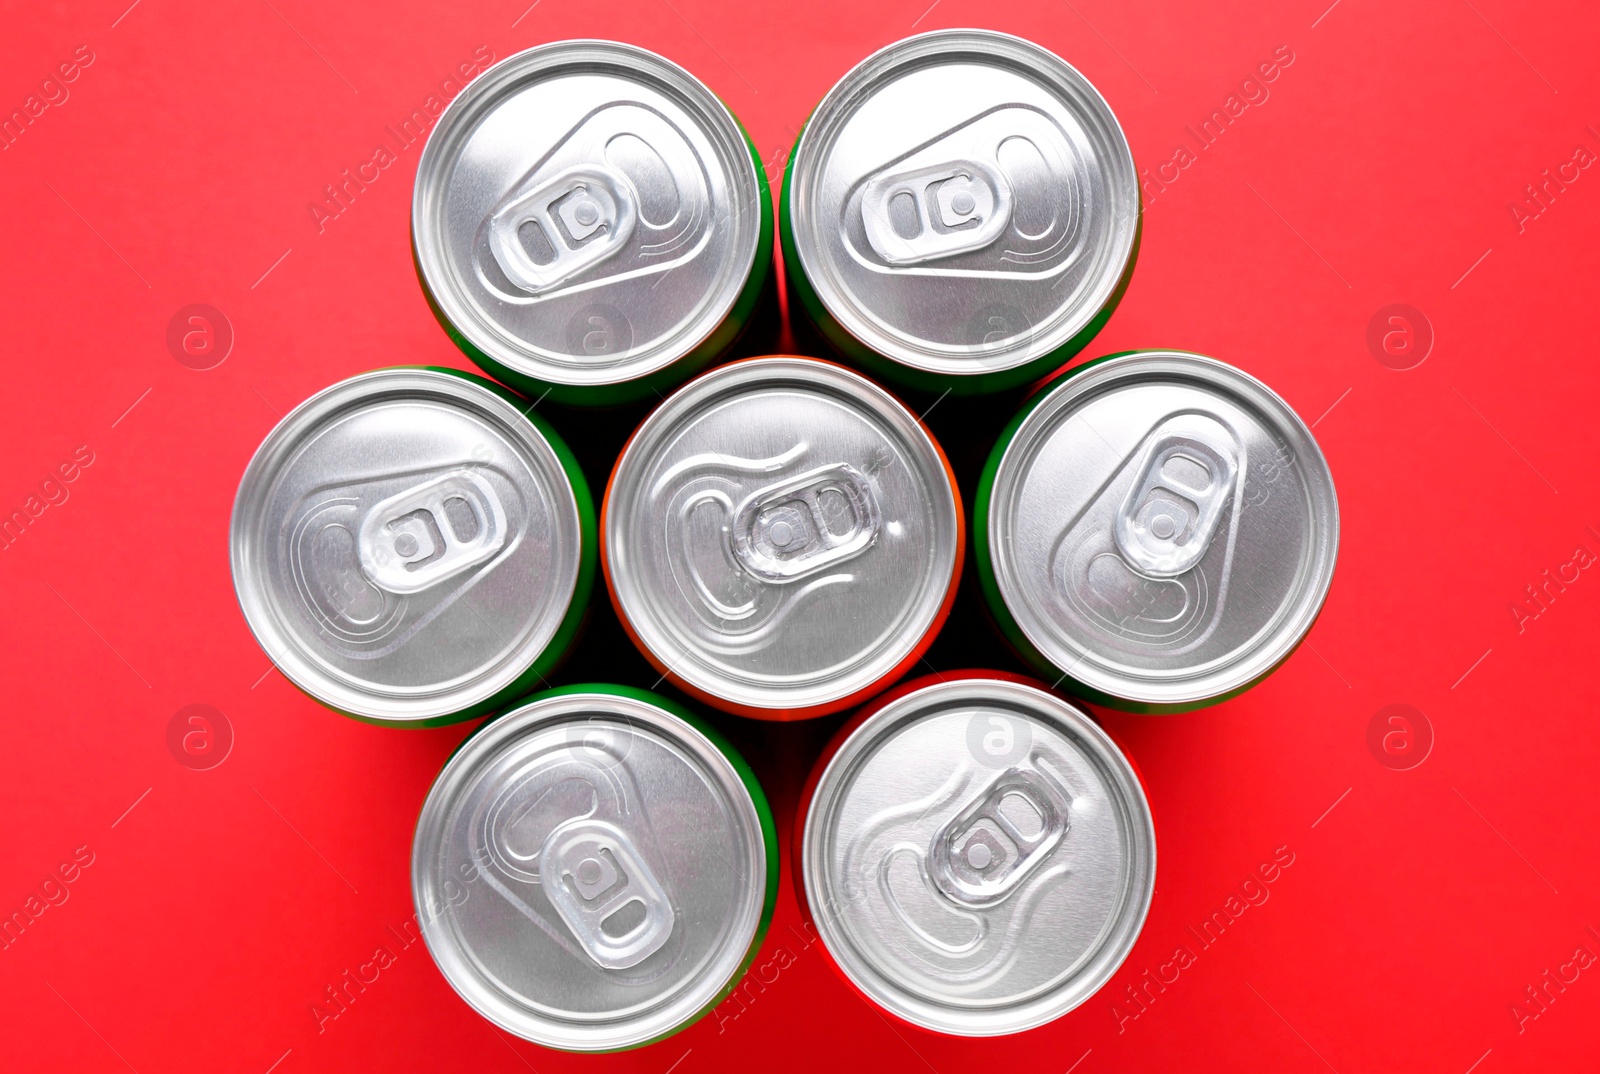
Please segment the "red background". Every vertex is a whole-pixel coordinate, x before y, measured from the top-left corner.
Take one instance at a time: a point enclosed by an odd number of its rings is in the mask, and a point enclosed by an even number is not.
[[[95,58],[0,157],[0,292],[4,297],[6,391],[0,394],[0,511],[26,510],[47,477],[84,445],[94,458],[0,556],[0,655],[4,670],[0,914],[22,911],[78,847],[94,859],[0,956],[0,1064],[10,1071],[539,1070],[889,1069],[1499,1071],[1592,1065],[1600,1000],[1599,872],[1594,699],[1600,540],[1592,428],[1600,169],[1582,169],[1521,227],[1509,207],[1583,145],[1600,156],[1596,14],[1590,7],[1489,0],[1248,2],[814,3],[782,8],[703,0],[449,4],[236,0],[214,4],[97,2],[6,7],[0,20],[0,112],[10,115],[82,44]],[[407,231],[415,146],[320,232],[307,207],[483,46],[497,58],[550,39],[609,35],[660,51],[705,79],[747,124],[774,177],[810,106],[866,53],[914,29],[984,24],[1041,41],[1084,71],[1113,103],[1143,168],[1158,166],[1281,45],[1295,56],[1257,103],[1147,204],[1142,258],[1124,303],[1086,356],[1141,346],[1184,347],[1230,360],[1273,385],[1315,427],[1340,489],[1344,539],[1331,598],[1307,645],[1259,689],[1212,710],[1167,719],[1102,713],[1145,774],[1161,838],[1157,895],[1140,943],[1108,989],[1052,1025],[1008,1039],[963,1042],[888,1022],[848,991],[798,929],[788,865],[758,987],[665,1043],[613,1057],[561,1056],[499,1033],[455,997],[420,946],[402,947],[391,931],[411,915],[407,864],[415,810],[463,728],[397,732],[331,716],[275,674],[243,624],[228,577],[227,521],[239,474],[280,414],[337,378],[396,361],[465,364],[429,315],[410,266]],[[721,718],[760,770],[785,824],[810,761],[839,719],[781,728]],[[1392,302],[1421,309],[1437,337],[1425,362],[1403,373],[1380,364],[1366,344],[1369,320]],[[191,302],[217,306],[237,336],[226,362],[197,372],[168,353],[167,321]],[[168,721],[189,704],[214,705],[233,729],[232,754],[210,771],[185,768],[166,745]],[[1436,740],[1420,767],[1393,771],[1367,745],[1373,715],[1400,702],[1421,710]],[[1209,948],[1191,932],[1277,851],[1294,861]],[[338,1018],[320,1022],[312,1006],[384,944],[396,958]],[[610,621],[591,630],[589,664],[649,676]],[[1194,961],[1141,1009],[1125,996],[1182,944]],[[1568,582],[1536,606],[1523,591],[1547,572]],[[978,607],[965,592],[951,630],[979,630]],[[971,663],[942,639],[928,658],[944,668]],[[550,409],[551,422],[576,433],[583,417]],[[950,426],[964,411],[947,401],[933,416]],[[590,477],[601,488],[607,461],[591,452]]]

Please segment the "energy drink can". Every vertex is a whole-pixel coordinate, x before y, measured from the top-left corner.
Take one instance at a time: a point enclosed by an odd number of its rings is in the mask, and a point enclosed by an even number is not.
[[[532,689],[566,649],[581,621],[594,575],[594,515],[585,478],[558,435],[511,393],[477,376],[441,369],[400,367],[364,373],[326,389],[297,407],[267,436],[242,477],[232,516],[229,547],[235,588],[247,622],[274,665],[294,684],[320,702],[356,718],[403,725],[434,725],[481,714]]]
[[[450,984],[477,1012],[512,1034],[550,1047],[576,1051],[617,1051],[664,1038],[696,1020],[738,983],[758,948],[774,907],[778,865],[773,822],[762,790],[742,758],[720,737],[660,696],[620,686],[585,685],[544,692],[484,726],[458,749],[439,774],[418,816],[412,863],[412,892],[427,948]]]
[[[1221,701],[1248,689],[1278,666],[1307,635],[1329,592],[1338,546],[1338,506],[1329,468],[1310,431],[1288,405],[1261,382],[1219,361],[1183,352],[1147,351],[1110,357],[1067,374],[1036,396],[1003,433],[988,460],[975,498],[974,543],[981,586],[1000,628],[1026,659],[1094,700],[1137,711],[1179,711]]]
[[[602,513],[602,565],[620,620],[650,661],[681,688],[727,711],[769,719],[795,719],[837,711],[872,696],[915,664],[944,622],[956,592],[963,550],[962,506],[944,454],[928,430],[893,396],[853,371],[814,359],[776,356],[731,363],[703,375],[666,400],[636,430],[613,470]]]
[[[771,201],[765,174],[741,125],[704,84],[668,60],[639,48],[605,41],[566,41],[526,50],[493,66],[451,102],[430,134],[419,164],[412,209],[413,252],[423,289],[441,324],[466,354],[492,375],[527,393],[573,404],[602,405],[627,401],[676,384],[727,350],[751,317],[770,269],[772,243]]]
[[[892,691],[844,728],[816,770],[796,828],[803,903],[829,956],[848,981],[877,1006],[926,1029],[963,1036],[997,1036],[1042,1025],[1084,1002],[1116,972],[1137,939],[1153,895],[1156,845],[1151,813],[1137,774],[1115,743],[1088,716],[1036,683],[993,671],[927,676]]]
[[[1017,37],[974,29],[921,34],[890,45],[857,65],[823,98],[799,136],[787,167],[779,214],[784,261],[795,297],[831,344],[861,366],[913,387],[975,394],[1016,386],[1045,376],[1086,345],[1104,324],[1127,286],[1134,264],[1141,221],[1138,179],[1127,141],[1107,102],[1080,73],[1051,52]]]

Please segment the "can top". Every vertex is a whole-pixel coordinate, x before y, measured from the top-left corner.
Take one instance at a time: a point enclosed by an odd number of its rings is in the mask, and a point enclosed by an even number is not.
[[[511,686],[551,642],[574,598],[582,558],[580,504],[555,449],[516,406],[475,378],[422,368],[394,368],[365,373],[325,389],[296,408],[266,437],[243,475],[233,511],[230,550],[235,588],[247,621],[268,656],[286,677],[323,703],[356,716],[393,721],[426,721],[463,711]]]
[[[769,357],[724,365],[677,391],[641,425],[618,461],[607,496],[603,536],[608,582],[630,628],[653,657],[683,684],[734,705],[763,710],[802,710],[849,698],[890,674],[918,648],[948,606],[961,542],[959,505],[943,456],[927,431],[892,395],[851,371],[809,358]]]
[[[651,52],[610,41],[566,41],[536,47],[502,60],[465,88],[440,116],[419,161],[412,211],[413,244],[420,275],[438,309],[472,347],[514,371],[543,382],[577,386],[608,385],[650,374],[693,351],[729,315],[754,265],[763,223],[760,176],[739,123],[709,89],[682,68]]]
[[[935,374],[974,375],[1021,366],[1061,348],[1084,329],[1113,297],[1133,254],[1140,206],[1135,166],[1126,139],[1108,104],[1081,74],[1053,53],[1020,38],[982,30],[945,30],[918,35],[883,48],[848,73],[821,101],[797,143],[787,194],[792,239],[805,276],[830,314],[863,345],[904,365]]]
[[[1287,404],[1258,380],[1222,362],[1183,352],[1153,351],[1114,357],[1067,376],[1022,418],[995,468],[986,526],[995,584],[1022,634],[1046,659],[1084,685],[1109,697],[1159,706],[1193,704],[1243,689],[1283,660],[1309,629],[1330,587],[1338,543],[1338,508],[1330,471],[1310,431]]]
[[[412,891],[429,951],[453,987],[479,1013],[511,1033],[547,1046],[578,1051],[613,1050],[646,1043],[687,1024],[723,993],[743,967],[766,910],[768,851],[760,810],[728,757],[700,731],[639,692],[583,687],[543,696],[495,720],[461,746],[436,779],[418,818],[412,865]]]
[[[1042,1024],[1079,1005],[1108,980],[1124,960],[1140,931],[1154,890],[1155,837],[1148,805],[1133,768],[1107,735],[1079,710],[1041,688],[1006,678],[953,679],[910,690],[874,712],[849,735],[825,767],[806,815],[802,843],[804,889],[819,935],[845,974],[871,998],[904,1019],[933,1030],[972,1037],[1012,1033]]]

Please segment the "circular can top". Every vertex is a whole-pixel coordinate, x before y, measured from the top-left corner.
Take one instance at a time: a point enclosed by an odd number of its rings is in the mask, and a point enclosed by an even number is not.
[[[554,385],[585,387],[615,384],[659,371],[691,353],[722,324],[750,281],[764,233],[764,182],[739,123],[709,89],[682,68],[648,51],[609,41],[568,41],[534,47],[494,65],[450,103],[430,135],[419,163],[412,208],[413,243],[419,274],[436,308],[471,352],[526,378]]]
[[[518,689],[548,649],[553,656],[575,623],[592,576],[591,507],[580,473],[564,468],[561,448],[499,391],[477,377],[423,368],[389,368],[359,375],[319,392],[284,418],[259,447],[242,478],[231,519],[230,550],[235,588],[247,622],[266,653],[289,680],[319,701],[353,716],[382,721],[423,724],[473,714]]]
[[[1134,257],[1140,208],[1136,170],[1127,141],[1109,105],[1079,72],[1051,52],[1017,37],[975,29],[924,33],[888,46],[856,66],[823,98],[797,142],[786,195],[793,249],[819,302],[849,335],[874,352],[925,374],[965,376],[1015,369],[1069,348],[1116,296]]]
[[[637,430],[614,469],[603,513],[603,563],[621,619],[654,663],[692,693],[749,715],[807,716],[840,709],[902,671],[924,651],[953,600],[963,544],[961,508],[944,456],[927,430],[895,398],[866,379],[831,363],[795,357],[768,357],[727,364],[691,382],[658,407]]]
[[[1111,739],[1079,710],[1037,685],[979,676],[922,680],[898,692],[848,734],[821,773],[802,828],[801,868],[806,901],[822,941],[844,974],[876,1003],[916,1025],[951,1034],[988,1037],[1042,1025],[1084,1002],[1117,971],[1139,934],[1154,891],[1155,836],[1149,807],[1135,772]]]
[[[637,1046],[668,1035],[705,1013],[736,982],[765,925],[775,892],[776,857],[770,818],[758,786],[716,743],[649,693],[608,686],[582,686],[543,694],[485,726],[456,752],[437,778],[419,814],[412,863],[412,891],[427,947],[450,984],[478,1012],[509,1032],[542,1045],[576,1051],[605,1051]]]
[[[1219,361],[1183,352],[1151,351],[1113,357],[1076,370],[1038,398],[997,445],[986,474],[987,511],[980,509],[979,560],[1023,644],[1098,698],[1145,708],[1189,707],[1231,696],[1256,682],[1284,660],[1310,629],[1331,585],[1338,543],[1338,508],[1330,471],[1310,431],[1284,401],[1256,379]]]

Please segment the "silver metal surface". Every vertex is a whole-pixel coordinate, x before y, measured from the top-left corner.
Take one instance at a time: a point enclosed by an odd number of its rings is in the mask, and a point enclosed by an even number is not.
[[[855,729],[824,768],[805,818],[801,866],[806,898],[820,937],[848,977],[879,1004],[909,1021],[936,1031],[975,1036],[1005,1034],[1040,1025],[1081,1004],[1113,975],[1139,935],[1155,886],[1155,837],[1149,807],[1134,771],[1110,738],[1080,711],[1045,690],[1008,680],[977,678],[935,683],[893,700]]]
[[[477,382],[433,370],[397,368],[366,373],[332,386],[300,405],[268,435],[246,470],[235,502],[230,537],[234,583],[245,617],[270,659],[291,681],[324,703],[354,715],[396,722],[443,718],[492,697],[524,674],[549,643],[573,601],[581,559],[579,507],[569,480],[550,444],[512,403]]]
[[[1110,300],[1132,256],[1140,206],[1135,168],[1124,134],[1106,102],[1081,74],[1052,53],[1016,37],[978,30],[946,30],[915,36],[880,50],[846,75],[819,104],[797,143],[788,200],[793,241],[805,275],[830,314],[856,339],[878,353],[924,372],[961,375],[1013,368],[1055,351],[1079,333]]]
[[[760,179],[738,122],[705,86],[671,62],[639,48],[603,41],[569,41],[535,47],[496,64],[452,101],[431,133],[420,161],[413,202],[413,241],[421,277],[441,312],[470,343],[492,359],[535,380],[564,385],[610,385],[657,371],[694,350],[728,315],[752,271],[762,227]]]
[[[758,808],[726,755],[691,725],[641,697],[584,689],[580,692],[546,696],[500,717],[469,740],[446,764],[424,803],[417,826],[412,865],[413,895],[429,951],[452,986],[477,1011],[512,1034],[549,1046],[579,1051],[622,1049],[666,1035],[695,1018],[731,984],[756,940],[767,898],[767,851]]]
[[[1108,360],[1067,378],[1022,421],[997,467],[986,525],[996,582],[1007,607],[1028,641],[1052,664],[1092,690],[1124,700],[1159,706],[1195,704],[1243,688],[1279,664],[1309,630],[1330,586],[1338,545],[1338,509],[1330,471],[1308,428],[1283,401],[1257,380],[1221,362],[1181,352],[1143,352]]]
[[[957,568],[959,504],[943,458],[928,433],[899,402],[864,378],[827,362],[778,357],[729,364],[699,378],[668,399],[642,424],[617,464],[608,494],[604,538],[609,582],[627,621],[658,662],[687,685],[737,705],[761,709],[802,709],[843,699],[877,682],[905,659],[932,628],[950,591]]]

